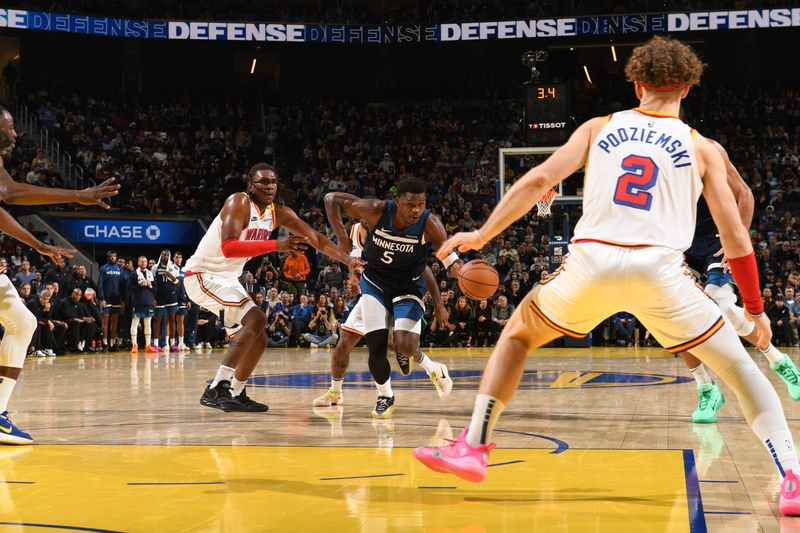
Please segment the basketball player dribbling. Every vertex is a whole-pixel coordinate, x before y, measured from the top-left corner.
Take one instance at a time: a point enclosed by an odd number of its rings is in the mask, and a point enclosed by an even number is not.
[[[349,365],[349,356],[352,350],[365,335],[363,311],[360,298],[340,328],[340,338],[331,357],[331,388],[313,401],[314,408],[337,406],[342,405],[344,400],[342,390],[345,374]],[[440,398],[446,398],[452,390],[452,382],[447,367],[430,359],[428,355],[419,350],[414,355],[416,364],[437,365],[436,369],[429,373],[429,378],[434,385]],[[349,234],[349,240],[340,242],[340,249],[349,249],[351,256],[360,258],[367,239],[367,227],[362,221],[352,224]],[[432,296],[436,315],[442,320],[447,321],[447,311],[443,304],[437,282],[430,268],[426,266],[422,274],[426,287]],[[329,193],[325,201],[333,201],[337,195],[354,200],[358,197],[345,193]],[[389,418],[394,409],[390,408],[379,413],[374,409],[372,415],[376,418]],[[387,342],[387,353],[394,352],[394,345],[390,336]],[[380,384],[375,382],[376,387],[380,390]]]
[[[397,200],[362,199],[346,193],[329,193],[325,198],[326,215],[332,228],[341,242],[349,240],[342,218],[342,212],[353,218],[364,221],[369,228],[362,255],[366,267],[360,281],[362,295],[360,301],[364,336],[367,340],[370,372],[378,387],[378,396],[373,416],[379,419],[391,415],[395,400],[390,381],[390,367],[386,354],[389,331],[389,316],[393,319],[396,356],[402,375],[408,375],[419,350],[425,286],[423,275],[431,249],[438,249],[447,237],[442,221],[426,209],[426,183],[412,176],[397,183]],[[430,375],[437,376],[437,390],[448,391],[452,386],[446,367],[421,354],[420,366]],[[464,263],[453,253],[441,260],[451,277],[455,277]]]
[[[691,351],[735,391],[748,423],[770,453],[782,477],[780,507],[782,514],[800,514],[800,481],[795,447],[776,391],[745,350],[732,326],[723,319],[718,308],[694,282],[682,265],[684,252],[692,242],[698,197],[704,195],[719,232],[733,275],[742,292],[745,308],[756,329],[756,345],[766,350],[772,335],[760,295],[757,266],[748,231],[742,224],[731,189],[727,184],[724,161],[715,146],[678,119],[681,100],[700,79],[704,66],[690,47],[669,38],[655,37],[634,50],[625,70],[640,101],[640,107],[587,121],[554,154],[515,183],[479,230],[454,235],[438,251],[440,257],[455,249],[479,249],[528,212],[546,192],[580,168],[586,166],[583,214],[576,227],[569,254],[557,275],[533,288],[514,312],[484,370],[471,421],[452,445],[418,447],[412,454],[429,468],[477,482],[485,478],[493,426],[518,387],[528,352],[562,335],[583,337],[607,317],[623,310],[633,313],[663,346],[674,352]]]
[[[187,261],[184,282],[186,292],[191,301],[215,313],[232,336],[226,356],[216,375],[201,397],[201,404],[226,411],[266,412],[268,407],[249,398],[246,393],[246,383],[267,345],[265,329],[266,317],[256,306],[238,279],[248,259],[277,251],[303,251],[307,244],[335,260],[352,266],[361,262],[342,251],[327,238],[314,230],[287,206],[275,206],[274,201],[277,193],[278,179],[274,167],[261,163],[251,167],[245,178],[246,192],[230,195],[199,244],[195,254]],[[270,238],[273,232],[280,225],[295,235],[275,240]]]
[[[685,253],[685,259],[690,268],[698,272],[706,271],[707,277],[705,292],[715,300],[726,320],[731,324],[739,335],[755,345],[756,339],[753,322],[746,319],[745,310],[736,305],[736,296],[731,285],[734,280],[724,268],[724,257],[719,235],[705,200],[701,198],[698,204],[697,219],[694,238],[691,246]],[[698,404],[692,415],[692,423],[712,423],[717,421],[717,412],[724,404],[724,397],[718,385],[712,380],[701,361],[687,351],[680,354],[697,382]],[[741,220],[745,228],[750,228],[753,216],[754,202],[752,193],[730,160],[724,148],[717,141],[709,140],[722,155],[726,168],[727,182],[734,195]],[[800,371],[789,357],[770,343],[766,350],[759,350],[770,361],[770,368],[786,383],[791,399],[800,400]]]
[[[30,434],[18,428],[9,418],[7,409],[12,392],[20,375],[28,347],[38,324],[34,315],[28,310],[8,276],[0,274],[0,323],[6,328],[0,347],[0,444],[30,444],[34,441]],[[0,106],[0,201],[14,205],[40,205],[72,203],[110,207],[101,200],[117,195],[120,187],[113,178],[105,181],[97,186],[78,191],[57,188],[41,187],[15,182],[3,165],[3,158],[13,150],[17,136],[12,115]],[[0,231],[32,248],[43,256],[48,256],[57,264],[63,265],[62,256],[72,257],[75,250],[44,244],[24,228],[4,209],[0,208]]]

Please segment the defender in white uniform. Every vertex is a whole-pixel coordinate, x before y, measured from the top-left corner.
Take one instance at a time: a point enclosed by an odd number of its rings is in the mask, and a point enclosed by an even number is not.
[[[641,107],[584,123],[547,161],[525,174],[507,193],[480,230],[455,235],[438,250],[440,258],[454,249],[479,249],[515,221],[527,213],[547,191],[585,165],[584,214],[576,228],[569,255],[558,272],[534,288],[518,306],[500,338],[484,372],[471,421],[452,446],[416,448],[413,456],[435,471],[453,473],[472,482],[485,478],[492,428],[506,404],[510,402],[522,374],[528,352],[563,334],[582,337],[608,316],[624,310],[634,314],[672,352],[690,350],[734,389],[745,417],[770,454],[783,478],[780,507],[784,514],[800,514],[800,466],[777,393],[742,346],[733,327],[722,319],[719,309],[684,269],[682,253],[692,242],[698,196],[703,193],[718,228],[734,276],[742,292],[746,308],[758,331],[758,345],[765,348],[771,337],[770,324],[763,312],[754,253],[747,230],[742,224],[727,178],[724,163],[715,146],[677,119],[681,100],[699,80],[704,66],[689,47],[671,39],[656,37],[634,50],[625,72],[634,84]]]
[[[265,412],[268,407],[247,397],[245,384],[258,362],[267,345],[265,330],[266,316],[256,307],[238,280],[248,259],[277,251],[303,251],[308,244],[332,258],[349,265],[358,261],[339,250],[329,239],[315,231],[288,207],[274,205],[278,182],[275,168],[266,164],[255,164],[246,175],[247,192],[231,195],[201,241],[196,252],[187,262],[184,283],[187,294],[193,302],[214,312],[233,336],[227,354],[214,379],[201,398],[201,404],[226,411]],[[298,237],[271,239],[273,233],[279,223]]]

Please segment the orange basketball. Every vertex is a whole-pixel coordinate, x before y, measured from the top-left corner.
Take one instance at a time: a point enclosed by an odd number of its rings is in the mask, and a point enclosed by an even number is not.
[[[474,300],[486,299],[492,296],[495,292],[499,284],[499,274],[492,265],[482,260],[472,260],[463,265],[458,280],[459,287],[465,295]]]

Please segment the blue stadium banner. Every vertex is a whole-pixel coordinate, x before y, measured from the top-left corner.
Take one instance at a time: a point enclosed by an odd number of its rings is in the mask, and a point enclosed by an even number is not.
[[[0,28],[8,28],[64,32],[88,35],[154,39],[277,42],[341,43],[354,44],[382,44],[477,40],[522,39],[582,36],[601,36],[651,33],[794,27],[800,26],[800,8],[785,8],[632,14],[433,24],[384,25],[301,24],[124,19],[0,8]]]
[[[192,221],[169,221],[149,220],[57,218],[51,218],[50,221],[56,226],[71,240],[76,243],[141,244],[196,244],[200,239],[198,222]]]

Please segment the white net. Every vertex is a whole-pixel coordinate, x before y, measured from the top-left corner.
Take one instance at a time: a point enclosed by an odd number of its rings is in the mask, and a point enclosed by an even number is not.
[[[547,217],[551,215],[551,207],[553,202],[558,193],[555,188],[547,192],[541,199],[537,201],[537,215],[540,217]]]

